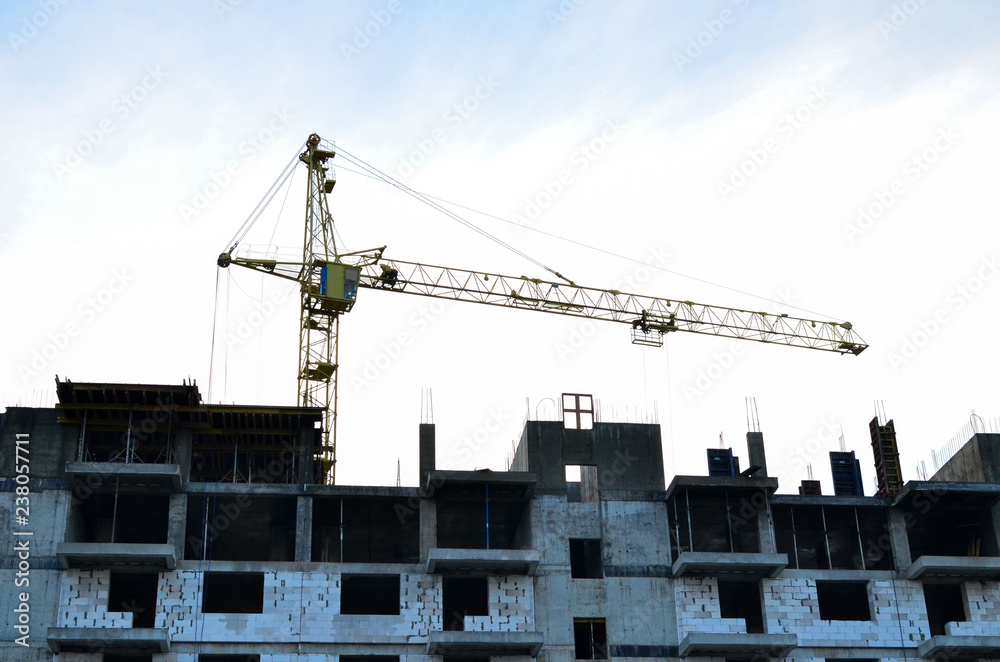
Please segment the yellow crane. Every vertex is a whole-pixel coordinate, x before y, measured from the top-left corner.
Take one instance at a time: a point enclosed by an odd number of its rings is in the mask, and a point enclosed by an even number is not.
[[[341,315],[353,309],[360,288],[372,289],[617,322],[630,326],[632,343],[661,346],[666,332],[682,331],[856,355],[867,347],[848,322],[813,320],[583,286],[578,285],[553,271],[563,282],[430,265],[384,258],[385,247],[342,253],[338,252],[326,196],[334,189],[335,177],[328,177],[329,163],[335,156],[335,147],[312,133],[298,158],[308,169],[304,246],[301,262],[233,256],[238,242],[217,258],[220,268],[237,265],[300,283],[301,300],[298,405],[325,408],[323,436],[323,468],[329,485],[335,481],[339,322]]]

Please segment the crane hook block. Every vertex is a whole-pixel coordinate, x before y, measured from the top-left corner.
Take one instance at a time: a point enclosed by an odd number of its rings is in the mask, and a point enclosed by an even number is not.
[[[219,267],[226,268],[230,265],[232,261],[230,252],[226,252],[219,255],[217,263]]]

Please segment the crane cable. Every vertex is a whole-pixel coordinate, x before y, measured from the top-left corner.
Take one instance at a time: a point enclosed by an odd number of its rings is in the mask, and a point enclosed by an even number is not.
[[[303,142],[264,195],[241,226],[227,244],[227,248],[237,245],[246,235],[260,217],[264,210],[280,189],[295,171],[295,163],[306,144]]]
[[[216,341],[216,332],[218,312],[219,285],[220,281],[221,269],[217,267],[217,272],[215,294],[215,303],[213,315],[213,320],[211,341],[210,356],[209,382],[208,389],[208,402],[211,403],[214,368],[214,361]]]
[[[442,206],[429,197],[411,188],[340,148],[336,148],[349,162],[374,174],[374,176],[408,194],[481,235],[554,275],[570,284],[574,283],[558,272],[512,245],[465,219],[456,213]]]
[[[287,182],[289,184],[278,215],[279,220],[291,187],[290,183],[295,171],[294,163],[304,146],[304,141],[275,180],[265,194],[227,244],[226,248],[230,250],[242,241],[280,189]],[[214,370],[214,362],[216,347],[216,334],[219,310],[219,291],[221,267],[217,267],[217,272],[210,355],[208,401],[212,402],[212,393]],[[225,361],[226,382],[228,378],[228,347],[229,285],[234,284],[242,291],[239,285],[233,282],[230,276],[227,280],[226,331],[227,337]],[[271,236],[272,241],[277,228],[277,220]],[[224,389],[228,386],[224,383]]]
[[[767,297],[673,270],[624,255],[563,236],[519,223],[502,217],[435,196],[424,193],[419,193],[425,197],[518,227],[522,229],[540,234],[620,259],[638,264],[642,266],[678,276],[718,288],[807,313],[830,319],[843,319],[843,317],[831,315],[797,306],[784,301]],[[389,183],[379,177],[360,171],[340,166],[340,170],[350,172],[385,183]]]

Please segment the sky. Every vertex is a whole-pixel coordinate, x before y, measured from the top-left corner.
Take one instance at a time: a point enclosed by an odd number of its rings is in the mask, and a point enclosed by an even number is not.
[[[669,334],[661,349],[632,345],[625,325],[364,290],[341,324],[337,483],[394,485],[417,484],[417,427],[433,403],[438,468],[504,470],[526,419],[552,419],[561,392],[598,397],[601,420],[660,423],[666,476],[707,473],[705,449],[730,446],[746,466],[747,398],[754,398],[771,473],[787,494],[811,473],[832,494],[828,452],[844,443],[860,457],[866,495],[875,490],[868,424],[878,408],[896,423],[904,479],[909,480],[978,415],[981,429],[1000,426],[997,335],[1000,262],[996,185],[1000,147],[1000,7],[988,2],[919,0],[851,2],[724,0],[694,3],[561,0],[509,2],[344,2],[213,0],[145,3],[13,0],[0,6],[0,81],[5,101],[0,107],[0,405],[52,406],[56,377],[81,382],[175,384],[194,378],[207,402],[295,405],[299,302],[296,284],[234,267],[220,271],[215,260],[313,132],[581,285],[851,324],[870,347],[857,357],[684,333]],[[341,155],[333,159],[338,184],[328,199],[343,251],[386,246],[386,258],[548,279],[539,266],[353,167]],[[249,232],[242,247],[301,255],[305,180],[302,167]]]

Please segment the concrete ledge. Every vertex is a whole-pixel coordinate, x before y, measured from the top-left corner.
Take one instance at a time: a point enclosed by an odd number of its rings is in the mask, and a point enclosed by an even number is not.
[[[890,505],[897,506],[910,506],[918,496],[922,496],[925,502],[919,506],[924,507],[928,504],[936,504],[940,501],[948,502],[952,498],[959,500],[963,506],[969,507],[973,506],[990,507],[1000,499],[1000,485],[994,484],[967,482],[921,481],[907,481],[897,494],[893,497]]]
[[[529,499],[533,494],[537,481],[537,475],[531,472],[495,472],[490,470],[468,471],[446,470],[433,470],[428,473],[427,483],[424,487],[426,495],[449,495],[454,494],[463,495],[470,487],[488,485],[495,495],[508,498]]]
[[[742,577],[750,578],[755,577],[776,577],[788,564],[787,554],[741,553],[707,552],[682,552],[672,566],[674,577],[705,575],[726,575],[733,578]]]
[[[91,653],[109,650],[119,653],[135,655],[165,653],[170,651],[170,642],[168,630],[164,628],[89,628],[49,627],[46,635],[48,646],[52,653],[71,652]]]
[[[102,487],[114,488],[116,484],[122,487],[138,487],[155,490],[179,491],[181,486],[181,472],[178,464],[123,463],[115,462],[67,462],[65,466],[66,477],[76,477],[82,479],[93,489]]]
[[[428,636],[427,655],[443,655],[459,657],[526,656],[536,657],[543,643],[542,634],[537,632],[456,631],[431,631]]]
[[[992,636],[962,636],[936,635],[918,646],[918,655],[922,658],[931,658],[940,657],[949,661],[960,660],[973,660],[983,658],[1000,658],[1000,637]]]
[[[745,490],[765,490],[768,495],[772,495],[778,487],[778,479],[773,477],[745,477],[739,476],[727,477],[691,476],[682,475],[674,477],[666,491],[666,498],[670,498],[676,491],[684,487],[704,489],[708,490],[722,488]]]
[[[108,567],[125,565],[150,567],[171,570],[176,567],[175,547],[169,544],[105,543],[59,543],[56,548],[56,555],[64,570],[72,567],[89,566]]]
[[[427,573],[455,572],[477,574],[534,575],[540,560],[540,553],[534,550],[484,549],[461,549],[433,548],[428,552]]]
[[[1000,558],[996,557],[926,556],[921,556],[908,567],[905,573],[905,579],[912,580],[929,576],[941,576],[993,580],[1000,579]]]
[[[757,656],[782,658],[798,646],[797,635],[791,634],[773,634],[689,633],[683,637],[678,648],[679,657],[714,657],[735,656],[748,657]]]

